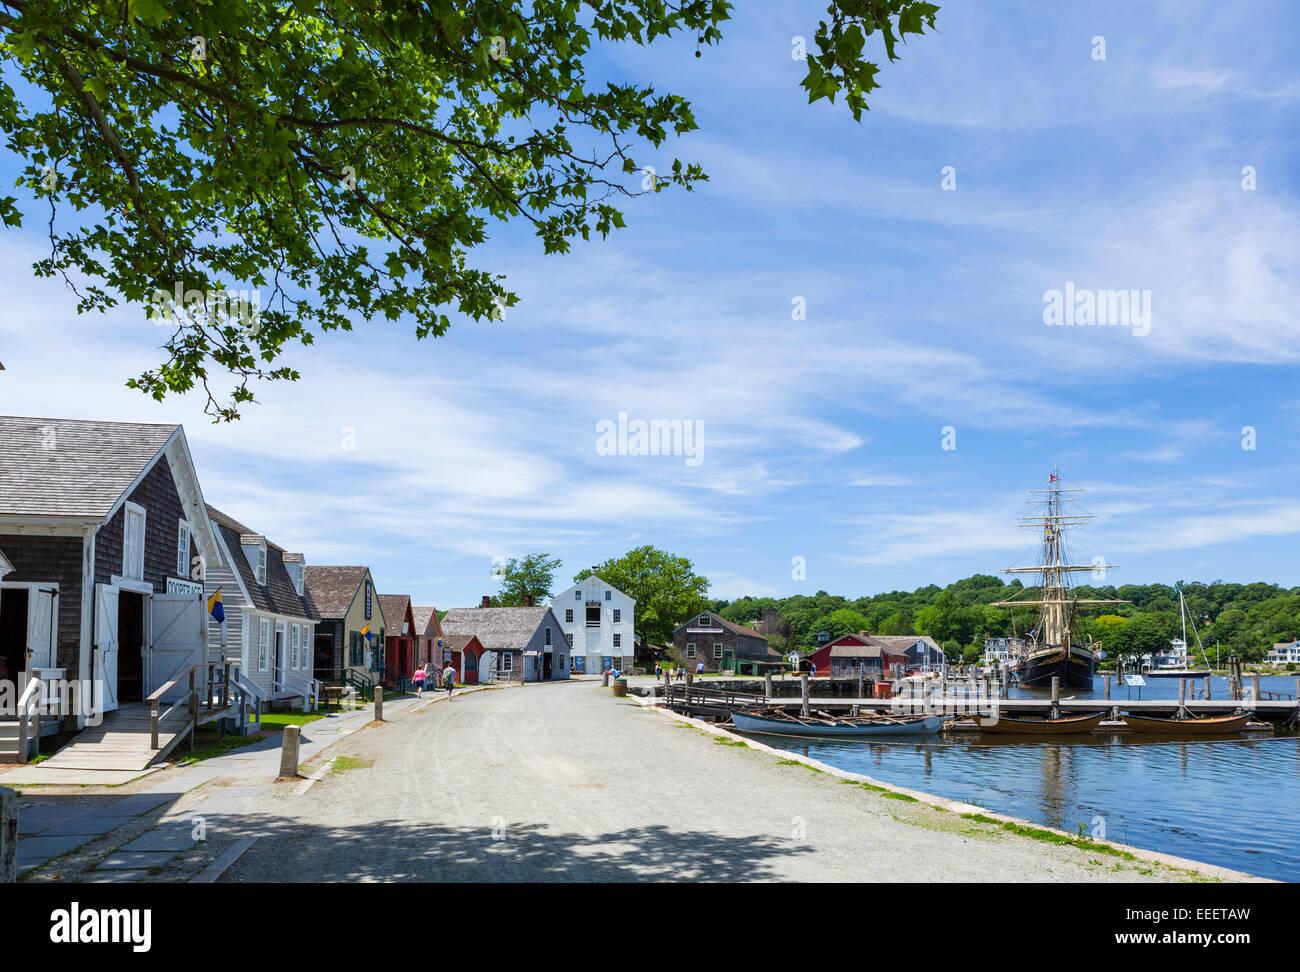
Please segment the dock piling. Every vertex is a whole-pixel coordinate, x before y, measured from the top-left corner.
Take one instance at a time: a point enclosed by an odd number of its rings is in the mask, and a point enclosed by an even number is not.
[[[1111,675],[1108,674],[1104,676],[1104,700],[1111,700]]]
[[[802,699],[801,710],[801,714],[804,718],[810,715],[810,692],[809,677],[806,673],[801,676],[801,693]]]
[[[1060,680],[1059,676],[1053,676],[1051,684],[1051,718],[1055,719],[1060,717]]]
[[[374,721],[383,722],[383,685],[376,685],[374,692]]]
[[[773,698],[773,678],[770,671],[765,674],[765,699],[769,700]]]

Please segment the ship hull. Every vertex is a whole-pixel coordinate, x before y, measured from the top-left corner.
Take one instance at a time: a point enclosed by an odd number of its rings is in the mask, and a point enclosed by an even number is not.
[[[1053,677],[1059,677],[1061,688],[1091,688],[1093,684],[1094,668],[1093,656],[1089,650],[1050,648],[1031,652],[1021,660],[1019,684],[1028,687],[1051,687]]]

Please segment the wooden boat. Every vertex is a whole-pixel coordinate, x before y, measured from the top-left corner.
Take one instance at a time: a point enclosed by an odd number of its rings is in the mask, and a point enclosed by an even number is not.
[[[1182,718],[1143,717],[1126,714],[1121,717],[1135,732],[1145,732],[1171,734],[1205,734],[1235,732],[1244,729],[1251,718],[1251,712],[1231,715]]]
[[[1070,716],[1053,719],[1024,719],[1001,716],[995,719],[986,719],[976,716],[973,720],[977,728],[983,733],[1039,735],[1079,734],[1092,732],[1104,720],[1106,712],[1078,716]]]
[[[768,710],[758,714],[732,711],[731,719],[736,731],[752,733],[803,736],[850,737],[869,737],[937,733],[948,717],[940,715],[914,719],[896,719],[885,717],[799,717],[777,710]]]
[[[1174,669],[1152,669],[1141,673],[1147,678],[1201,678],[1210,676],[1214,673],[1208,670]]]

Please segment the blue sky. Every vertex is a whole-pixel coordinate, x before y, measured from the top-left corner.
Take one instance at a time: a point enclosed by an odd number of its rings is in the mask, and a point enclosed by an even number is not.
[[[80,318],[62,284],[34,279],[27,268],[48,249],[30,209],[27,229],[0,232],[5,304],[0,320],[0,411],[22,414],[184,422],[207,499],[313,563],[369,563],[382,590],[448,608],[495,590],[491,559],[544,550],[564,560],[557,591],[580,568],[648,542],[694,559],[718,597],[827,591],[853,596],[950,580],[1027,561],[1031,539],[1014,522],[1056,461],[1098,519],[1075,539],[1078,556],[1115,562],[1114,583],[1196,579],[1300,583],[1296,365],[1300,357],[1299,125],[1300,14],[1291,3],[950,3],[940,11],[938,33],[911,39],[859,125],[839,106],[806,104],[791,38],[811,35],[824,3],[743,3],[722,45],[695,59],[693,41],[612,53],[610,75],[654,82],[692,100],[702,130],[643,160],[666,167],[674,154],[703,163],[712,180],[697,191],[640,198],[626,206],[628,230],[549,258],[523,228],[497,228],[476,262],[507,274],[521,301],[502,322],[457,324],[445,338],[418,343],[408,327],[379,321],[290,354],[305,378],[293,386],[265,386],[240,424],[212,426],[197,397],[156,404],[121,383],[158,359],[158,332],[138,308]],[[1123,327],[1046,327],[1043,294],[1069,282],[1079,288],[1151,291],[1150,334]],[[618,417],[702,422],[703,458],[598,454],[596,423]],[[0,182],[11,183],[18,166],[0,154]],[[805,298],[806,320],[791,320],[793,298]],[[942,189],[944,166],[956,168],[956,190]],[[1243,426],[1255,428],[1256,449],[1242,449]],[[1256,189],[1242,189],[1243,167],[1254,166]],[[806,580],[791,577],[794,557],[805,558]],[[1106,60],[1093,60],[1095,36],[1105,37]]]

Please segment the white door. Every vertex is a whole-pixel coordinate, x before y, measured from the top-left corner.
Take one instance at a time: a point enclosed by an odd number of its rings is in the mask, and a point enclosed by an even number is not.
[[[55,602],[55,593],[48,589],[44,590],[34,588],[29,591],[28,608],[28,647],[29,669],[44,669],[54,667],[53,623],[53,613]]]
[[[117,686],[118,619],[118,589],[105,584],[97,584],[95,598],[95,660],[92,677],[96,683],[92,695],[100,700],[100,711],[106,712],[118,709]]]
[[[206,660],[206,635],[203,602],[200,595],[174,594],[154,594],[149,598],[150,624],[151,634],[148,648],[145,695],[150,694],[185,670]],[[170,702],[188,695],[188,678],[163,697],[163,701]]]
[[[273,685],[276,692],[285,690],[285,674],[286,628],[283,623],[277,623],[275,630],[275,637],[273,657]]]

